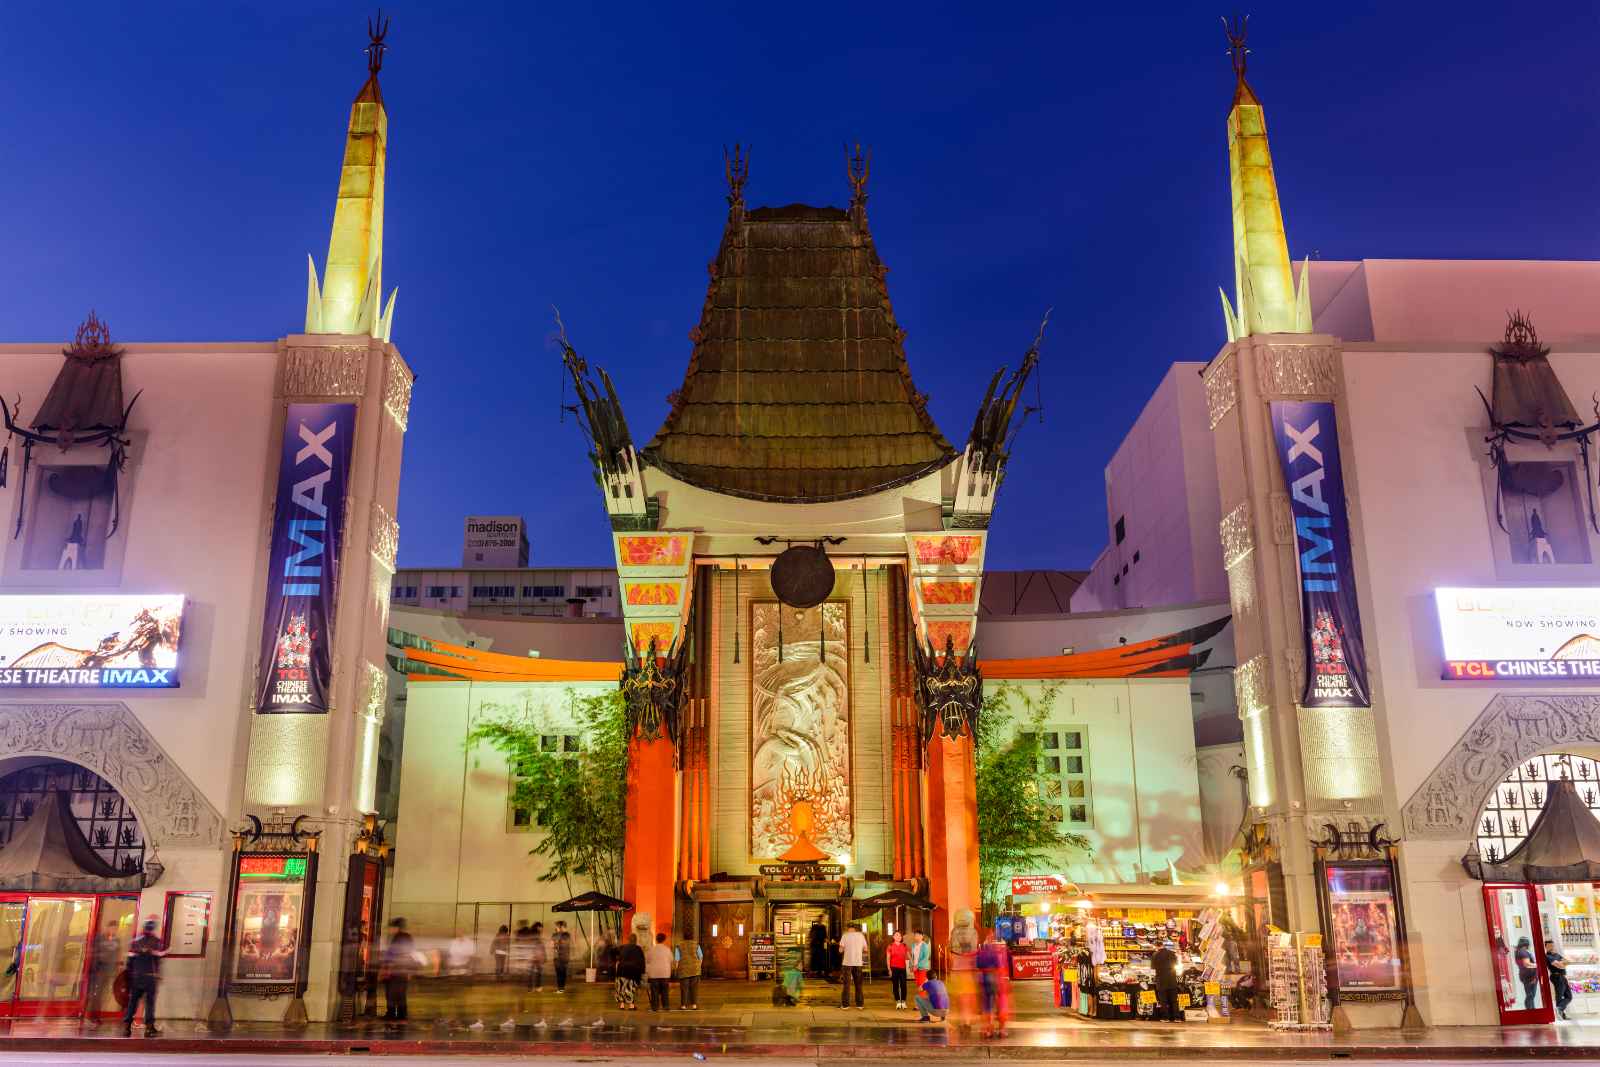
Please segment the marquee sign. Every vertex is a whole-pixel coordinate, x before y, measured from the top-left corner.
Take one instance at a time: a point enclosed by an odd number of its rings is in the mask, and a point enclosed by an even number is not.
[[[1450,680],[1512,679],[1522,681],[1600,679],[1600,588],[1445,588],[1434,590],[1444,652],[1443,679]]]
[[[357,407],[351,403],[288,404],[279,469],[258,677],[257,709],[259,713],[327,713],[330,697],[332,629],[335,615],[335,584],[340,560]]]
[[[1305,687],[1297,702],[1304,708],[1350,708],[1371,706],[1366,677],[1366,658],[1357,604],[1349,525],[1333,403],[1324,401],[1273,401],[1270,405],[1272,429],[1293,516],[1306,670]]]
[[[0,688],[173,688],[179,686],[178,652],[184,595],[61,595],[27,594],[0,596]]]

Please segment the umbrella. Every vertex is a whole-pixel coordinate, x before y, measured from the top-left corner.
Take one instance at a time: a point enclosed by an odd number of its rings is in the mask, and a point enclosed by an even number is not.
[[[606,913],[626,912],[633,908],[632,903],[595,891],[590,891],[550,906],[552,912],[569,913],[591,912]],[[594,970],[594,938],[585,933],[590,945],[590,970]]]
[[[934,906],[932,902],[908,891],[896,889],[888,891],[855,901],[854,905],[857,910],[870,911],[902,906],[922,910],[931,910]]]

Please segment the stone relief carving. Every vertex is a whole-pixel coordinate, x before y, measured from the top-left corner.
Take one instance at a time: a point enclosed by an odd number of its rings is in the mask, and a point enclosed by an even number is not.
[[[1270,683],[1267,656],[1263,653],[1251,658],[1237,667],[1234,678],[1236,693],[1236,702],[1242,716],[1256,714],[1264,711],[1271,706]]]
[[[1223,553],[1223,562],[1225,569],[1231,568],[1254,549],[1253,533],[1251,529],[1249,502],[1247,498],[1221,519],[1219,530]]]
[[[1476,813],[1490,790],[1524,758],[1551,750],[1576,745],[1600,744],[1600,695],[1528,695],[1502,694],[1495,696],[1405,804],[1403,818],[1408,838],[1470,840]]]
[[[368,661],[364,665],[363,703],[367,717],[376,723],[383,723],[385,715],[387,688],[387,678],[383,669]]]
[[[1273,539],[1276,545],[1293,545],[1295,541],[1293,516],[1287,492],[1276,492],[1270,495]]]
[[[1206,377],[1205,382],[1207,405],[1209,416],[1209,426],[1213,431],[1226,415],[1236,406],[1238,390],[1237,370],[1233,353],[1229,352],[1222,357]]]
[[[396,351],[390,351],[386,357],[384,391],[384,407],[403,432],[408,428],[409,407],[413,385],[414,377]]]
[[[1327,346],[1287,345],[1264,345],[1256,348],[1258,388],[1263,398],[1292,397],[1333,398],[1338,390],[1337,349]]]
[[[1228,568],[1227,575],[1230,603],[1236,627],[1253,616],[1256,610],[1258,597],[1254,570],[1251,559],[1247,556]]]
[[[1286,658],[1291,688],[1290,692],[1296,695],[1296,700],[1302,699],[1301,695],[1305,692],[1305,651],[1303,645],[1297,644],[1287,649]]]
[[[396,566],[399,532],[398,522],[381,503],[375,500],[372,506],[370,544],[372,554],[392,575]]]
[[[148,840],[158,848],[201,848],[221,845],[223,819],[124,703],[93,704],[22,704],[0,703],[0,759],[34,756],[57,758],[84,766],[111,783],[136,810]]]
[[[368,350],[365,346],[292,347],[286,351],[282,366],[280,396],[288,398],[339,396],[360,396],[365,394]]]

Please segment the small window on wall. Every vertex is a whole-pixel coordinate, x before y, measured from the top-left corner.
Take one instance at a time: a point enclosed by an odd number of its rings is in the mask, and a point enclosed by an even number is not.
[[[1519,565],[1585,564],[1590,562],[1586,503],[1583,491],[1581,472],[1574,461],[1506,460],[1497,469],[1498,506],[1494,534],[1502,540],[1511,563]]]
[[[1039,769],[1039,791],[1052,805],[1052,812],[1066,830],[1080,829],[1090,824],[1090,788],[1085,730],[1075,726],[1052,726],[1038,733],[1041,751]]]
[[[528,768],[524,765],[515,765],[511,769],[508,779],[508,827],[513,830],[532,831],[544,826],[546,822],[530,809],[516,805],[515,798],[519,784],[528,777]],[[579,752],[580,742],[578,735],[541,735],[539,743],[540,752],[569,757]]]
[[[114,508],[112,484],[102,464],[38,465],[24,528],[22,568],[26,570],[101,570],[105,567],[107,541]]]

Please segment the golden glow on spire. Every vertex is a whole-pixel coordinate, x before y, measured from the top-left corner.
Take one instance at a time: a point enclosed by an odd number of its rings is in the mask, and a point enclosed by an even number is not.
[[[1227,122],[1236,276],[1236,302],[1230,307],[1225,293],[1222,301],[1230,340],[1259,333],[1311,333],[1307,270],[1302,268],[1300,290],[1296,292],[1265,126],[1264,110],[1245,78],[1244,21],[1226,24],[1236,76],[1236,89]]]
[[[387,117],[378,80],[388,23],[380,15],[378,24],[369,23],[369,76],[352,105],[338,195],[323,280],[319,291],[314,262],[311,266],[307,300],[306,333],[366,334],[386,340],[390,338],[395,297],[392,293],[386,309],[381,307],[382,289],[383,211],[386,156]]]

